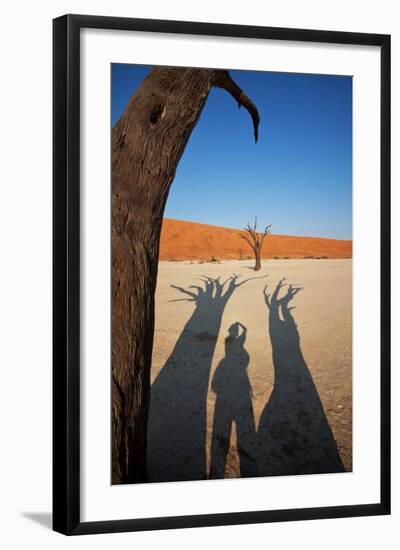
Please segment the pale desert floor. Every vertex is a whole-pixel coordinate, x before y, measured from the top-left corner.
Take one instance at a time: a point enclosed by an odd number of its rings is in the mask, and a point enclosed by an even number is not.
[[[220,264],[179,262],[160,262],[156,298],[156,322],[151,380],[152,391],[148,437],[148,465],[150,481],[166,481],[228,477],[279,475],[349,471],[352,467],[352,260],[265,260],[261,272],[253,272],[251,261],[224,261]],[[245,335],[225,341],[230,327],[238,322],[246,327]],[[272,295],[283,277],[287,286],[281,288],[278,295]],[[267,284],[268,308],[263,292]],[[288,285],[302,290],[293,292]]]

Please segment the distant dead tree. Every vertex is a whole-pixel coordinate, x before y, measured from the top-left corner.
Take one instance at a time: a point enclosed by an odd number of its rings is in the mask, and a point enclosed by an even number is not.
[[[243,255],[244,251],[243,248],[240,247],[239,250],[239,261],[242,261],[243,259]]]
[[[249,234],[239,234],[239,236],[247,242],[253,251],[255,256],[255,263],[254,270],[257,271],[261,269],[261,255],[263,243],[265,238],[270,232],[271,225],[266,226],[266,227],[262,233],[257,232],[257,217],[255,217],[255,221],[253,227],[248,223],[244,230]]]
[[[147,480],[146,463],[147,429],[150,398],[150,372],[154,330],[154,296],[156,287],[161,226],[166,201],[179,162],[192,131],[198,120],[212,88],[217,87],[226,90],[251,115],[256,143],[258,138],[259,115],[256,107],[225,70],[155,67],[149,73],[137,91],[131,98],[124,112],[112,130],[112,484],[143,482]]]

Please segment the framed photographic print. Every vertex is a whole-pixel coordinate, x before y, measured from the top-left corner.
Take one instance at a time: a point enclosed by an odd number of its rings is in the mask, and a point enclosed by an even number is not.
[[[384,35],[74,15],[54,19],[54,529],[67,535],[390,514],[390,36]]]

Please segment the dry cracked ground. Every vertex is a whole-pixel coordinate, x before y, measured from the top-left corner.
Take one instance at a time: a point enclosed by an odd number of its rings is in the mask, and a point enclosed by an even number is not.
[[[152,370],[152,390],[148,436],[148,465],[150,482],[338,472],[352,470],[352,260],[264,260],[261,272],[253,272],[251,261],[224,261],[218,264],[181,262],[160,262],[156,298],[156,324]]]

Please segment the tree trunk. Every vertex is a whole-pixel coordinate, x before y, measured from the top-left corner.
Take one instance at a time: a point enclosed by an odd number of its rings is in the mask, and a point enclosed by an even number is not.
[[[255,133],[257,138],[258,113],[250,101],[230,78],[227,72],[202,69],[153,68],[133,98],[112,131],[112,484],[143,482],[147,480],[146,465],[147,427],[150,392],[150,370],[154,328],[154,295],[156,286],[161,226],[166,200],[179,161],[192,131],[200,115],[212,85],[224,87],[243,105],[248,109],[253,118]]]
[[[261,270],[261,248],[256,248],[254,249],[255,257],[255,264],[254,271],[258,271]]]

